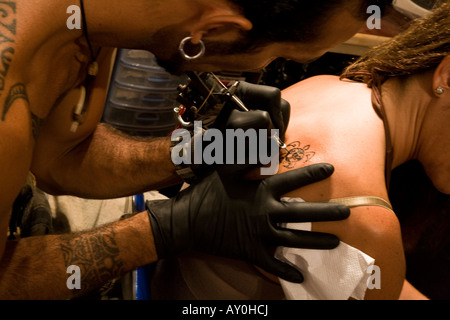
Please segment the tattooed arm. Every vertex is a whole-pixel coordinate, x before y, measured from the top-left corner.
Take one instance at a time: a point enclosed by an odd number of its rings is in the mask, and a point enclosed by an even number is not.
[[[84,124],[80,125],[76,133],[70,131],[73,107],[78,100],[80,95],[79,90],[71,90],[53,109],[45,121],[36,143],[36,150],[32,165],[32,171],[36,176],[39,187],[52,194],[68,194],[86,198],[115,198],[163,187],[181,182],[170,159],[170,138],[132,138],[105,124],[99,124],[102,115],[105,102],[107,83],[111,58],[109,49],[103,48],[99,60],[99,72],[90,95],[90,100]]]
[[[170,143],[168,139],[161,138],[155,139],[143,139],[127,137],[108,125],[100,124],[92,135],[71,148],[66,149],[67,145],[63,146],[54,141],[45,141],[38,147],[39,153],[35,155],[32,171],[36,175],[39,187],[49,193],[55,195],[68,194],[84,198],[117,198],[163,187],[180,182],[179,177],[175,175],[174,167],[170,160]]]
[[[0,299],[68,299],[87,292],[100,286],[107,281],[115,278],[140,266],[148,264],[156,260],[156,256],[147,213],[142,213],[109,225],[105,226],[93,231],[64,235],[24,238],[17,242],[9,241],[3,258],[0,264]],[[69,266],[75,266],[80,268],[80,289],[69,289],[68,282],[72,283],[69,278],[72,273],[67,271]]]
[[[23,38],[24,22],[17,16],[27,7],[18,5],[13,1],[0,1],[0,172],[0,228],[4,233],[0,240],[0,299],[39,298],[53,298],[64,299],[87,291],[138,266],[152,262],[156,257],[147,214],[142,214],[92,232],[71,235],[59,236],[30,237],[16,241],[8,240],[6,236],[13,203],[26,179],[36,150],[36,141],[42,122],[38,114],[47,114],[52,107],[52,103],[61,93],[45,87],[47,95],[41,99],[43,87],[29,80],[36,78],[26,74],[24,66],[31,66],[32,62],[23,55],[27,52],[34,52],[32,47],[24,48],[24,44],[31,42]],[[68,290],[66,283],[69,276],[66,272],[69,265],[77,265],[81,271],[81,290]],[[56,80],[65,78],[63,74]],[[57,83],[60,81],[49,81],[49,83]],[[47,80],[44,73],[43,82]]]
[[[15,241],[6,241],[6,237],[0,237],[0,299],[14,299],[31,298],[51,299],[49,298],[65,299],[88,291],[124,273],[157,260],[147,212],[109,226],[90,232],[71,235],[34,237],[26,238]],[[26,87],[20,81],[10,85],[7,81],[6,86],[8,94],[3,98],[0,122],[0,150],[2,155],[0,159],[0,175],[2,179],[0,197],[0,228],[6,232],[10,216],[10,209],[26,178],[33,156],[38,120],[31,112]],[[71,265],[78,266],[81,271],[81,290],[69,290],[66,282],[69,276],[67,269]]]

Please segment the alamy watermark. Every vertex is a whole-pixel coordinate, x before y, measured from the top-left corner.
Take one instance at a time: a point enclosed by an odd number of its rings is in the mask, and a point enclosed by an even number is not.
[[[66,285],[69,290],[80,290],[81,288],[81,270],[79,266],[74,265],[70,265],[67,269],[66,273],[70,274],[66,282]]]
[[[371,15],[368,19],[366,23],[367,28],[371,30],[376,29],[381,29],[381,9],[379,6],[375,5],[370,5],[372,6],[369,6],[366,12],[366,13]]]
[[[77,5],[71,5],[67,8],[66,13],[70,15],[66,22],[66,25],[69,30],[80,29],[81,29],[82,25],[82,19],[81,8]]]
[[[371,290],[381,290],[381,271],[380,267],[376,265],[372,265],[367,268],[366,272],[369,276],[366,283],[368,289]]]
[[[277,139],[279,135],[279,129],[273,129],[269,130],[265,129],[249,129],[245,131],[242,129],[226,129],[225,133],[217,129],[213,129],[203,130],[203,126],[201,121],[194,121],[193,137],[190,130],[182,129],[178,129],[173,132],[171,138],[172,142],[177,142],[171,153],[171,159],[175,165],[199,165],[204,164],[208,165],[219,164],[247,164],[254,165],[259,164],[266,167],[259,168],[262,175],[273,175],[277,173],[279,162],[279,145]]]

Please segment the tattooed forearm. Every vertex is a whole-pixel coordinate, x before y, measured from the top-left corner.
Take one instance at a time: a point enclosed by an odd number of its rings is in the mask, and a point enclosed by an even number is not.
[[[9,47],[7,48],[2,50],[1,54],[0,77],[0,91],[3,91],[5,86],[5,80],[6,76],[8,73],[10,65],[12,61],[12,57],[14,53],[15,52],[13,48]]]
[[[285,168],[290,169],[294,169],[297,164],[302,163],[307,163],[315,154],[315,152],[309,150],[312,146],[308,145],[301,147],[301,143],[297,140],[296,142],[290,143],[282,153],[281,155],[281,162]]]
[[[17,10],[15,1],[0,1],[0,96],[2,96],[7,87],[6,86],[6,79],[12,63],[15,52],[14,46],[17,29],[17,23],[16,16]],[[8,112],[16,100],[22,100],[26,102],[30,112],[31,122],[32,126],[31,129],[34,139],[36,139],[43,120],[36,116],[31,110],[29,101],[26,90],[25,85],[21,83],[16,83],[10,87],[8,94],[5,99],[2,113],[1,120],[5,121]]]
[[[65,242],[60,246],[63,253],[64,261],[67,267],[73,265],[78,266],[81,270],[81,285],[85,288],[91,288],[92,284],[96,286],[100,285],[122,274],[123,268],[123,263],[119,257],[120,253],[115,238],[115,233],[113,227],[107,226],[95,232],[73,236],[68,236]]]
[[[14,55],[15,51],[13,47],[14,42],[14,38],[16,34],[16,6],[15,2],[11,1],[0,1],[0,48],[1,52],[0,59],[0,94],[4,90],[5,84],[5,79],[8,73],[12,60],[12,56]]]

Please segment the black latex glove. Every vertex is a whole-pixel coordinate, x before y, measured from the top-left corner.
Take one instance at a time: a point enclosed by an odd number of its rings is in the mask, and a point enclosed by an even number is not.
[[[177,168],[177,172],[190,184],[203,178],[215,170],[224,170],[232,174],[240,174],[251,169],[268,165],[269,157],[272,161],[270,168],[276,169],[276,164],[273,160],[279,161],[279,147],[284,144],[283,139],[290,117],[290,106],[288,102],[281,98],[281,91],[277,88],[268,86],[251,84],[246,82],[240,82],[235,94],[250,111],[246,112],[240,109],[238,104],[230,97],[220,96],[224,105],[210,125],[209,120],[203,126],[208,129],[212,128],[221,130],[224,138],[221,150],[217,150],[218,144],[214,145],[215,156],[220,153],[224,157],[220,158],[228,165],[226,167],[219,165],[194,162],[194,150],[208,149],[210,142],[204,141],[201,136],[185,142],[184,148],[188,153],[180,153],[182,149],[178,145],[172,155],[178,158],[182,157],[190,159],[189,163],[180,164]],[[215,86],[215,80],[211,77],[199,76],[192,74],[191,78],[196,79],[192,84],[192,91],[183,94],[182,102],[187,103],[198,96],[192,93],[201,91],[203,80],[209,88]],[[244,136],[239,136],[232,142],[225,132],[231,128],[237,136],[242,131]],[[249,129],[256,129],[256,139],[245,139]],[[261,150],[262,143],[266,143],[265,150]],[[245,145],[241,150],[241,141],[244,141]],[[231,151],[233,151],[234,156],[230,162]],[[260,135],[264,129],[267,135]],[[278,128],[278,133],[271,131]],[[201,141],[201,146],[195,147]],[[236,130],[241,128],[243,131]]]
[[[221,177],[216,170],[200,182],[179,193],[176,197],[168,200],[152,201],[146,202],[158,256],[162,258],[194,250],[210,254],[247,261],[279,277],[292,282],[302,282],[303,278],[300,272],[291,266],[276,259],[268,251],[268,247],[279,246],[316,249],[333,249],[339,244],[339,240],[333,235],[284,229],[277,226],[281,223],[343,220],[349,216],[349,208],[336,204],[312,203],[282,203],[279,198],[288,192],[329,177],[335,168],[326,164],[306,167],[281,174],[259,181],[248,181],[231,176]]]
[[[280,136],[284,136],[286,130],[289,122],[290,114],[290,104],[285,100],[281,98],[281,92],[278,88],[269,86],[252,84],[245,82],[241,82],[236,93],[236,94],[250,110],[256,110],[267,111],[269,114],[274,127],[280,130]]]
[[[283,137],[288,125],[290,117],[290,104],[285,100],[281,98],[281,92],[278,88],[269,86],[252,84],[247,82],[240,82],[236,94],[248,109],[252,111],[246,113],[235,106],[230,108],[226,105],[216,121],[215,126],[220,129],[229,128],[234,129],[241,128],[245,130],[249,128],[253,128],[258,129],[262,128],[271,129],[275,128],[280,130],[280,137]],[[228,104],[234,104],[231,100]]]
[[[245,141],[245,152],[237,152],[237,142],[234,150],[235,160],[233,165],[215,167],[219,170],[233,174],[242,174],[252,168],[260,167],[268,164],[260,162],[261,158],[254,156],[263,154],[264,157],[273,155],[272,159],[279,159],[279,147],[284,144],[283,139],[290,117],[290,104],[285,100],[281,98],[281,91],[277,88],[268,86],[251,84],[246,82],[240,82],[236,94],[250,111],[247,112],[240,110],[232,100],[226,103],[221,112],[214,123],[214,127],[218,128],[223,131],[227,129],[243,129],[245,133],[250,129],[255,129],[257,133],[257,137],[258,141]],[[261,138],[265,139],[267,144],[266,150],[271,150],[271,152],[259,152],[260,140]],[[278,129],[278,141],[274,140],[272,129]],[[262,136],[259,134],[261,129],[267,130],[268,136]],[[233,142],[226,141],[226,147],[233,145]],[[222,151],[225,156],[230,150],[227,148]],[[259,162],[252,164],[250,159],[255,159]]]

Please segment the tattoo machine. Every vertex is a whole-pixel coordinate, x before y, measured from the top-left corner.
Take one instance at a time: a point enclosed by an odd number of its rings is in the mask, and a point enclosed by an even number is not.
[[[218,113],[217,117],[212,121],[216,124],[219,122],[215,119],[228,118],[232,108],[223,108],[226,105],[244,112],[250,111],[240,99],[235,94],[239,86],[240,82],[235,80],[226,86],[216,75],[210,72],[202,73],[192,72],[188,72],[188,81],[186,85],[181,85],[177,88],[179,92],[177,100],[181,105],[174,109],[176,116],[180,126],[186,129],[192,129],[194,126],[194,121],[205,119],[204,123],[207,127],[212,124],[208,122],[208,115],[215,112],[213,110]],[[278,137],[274,137],[281,148],[286,148],[285,143]]]

